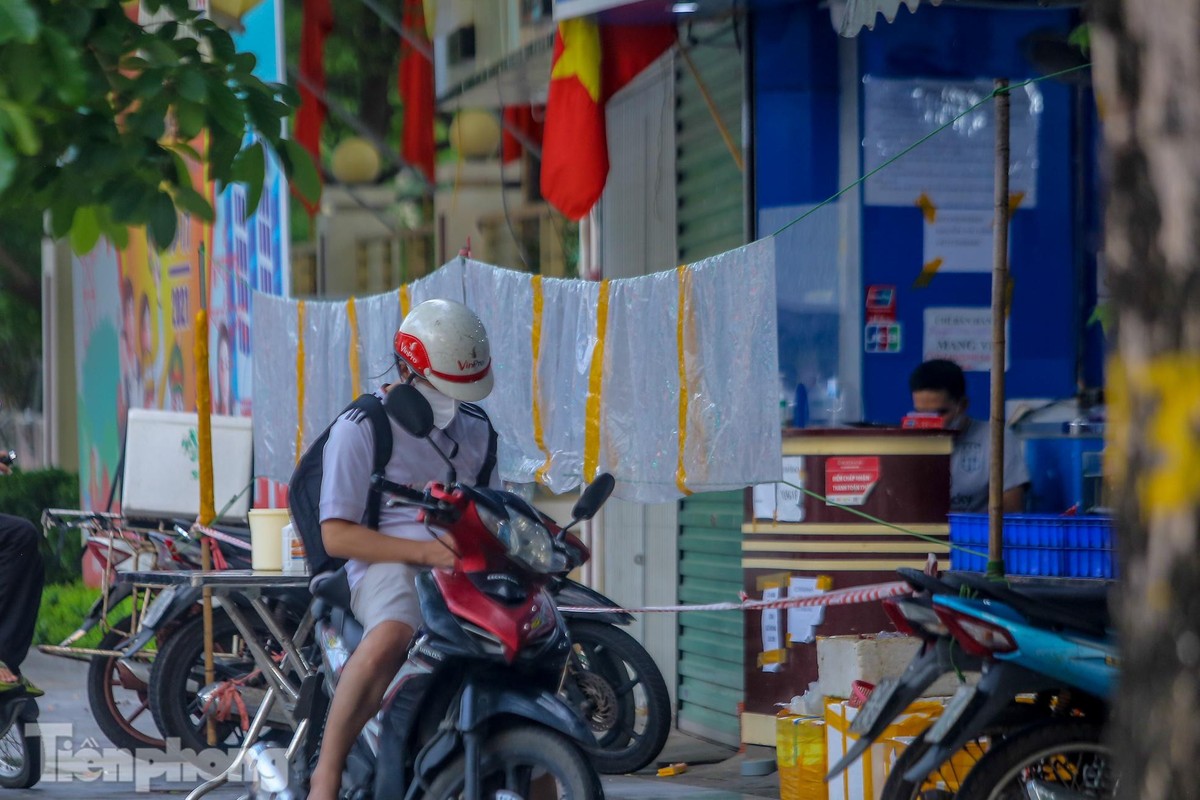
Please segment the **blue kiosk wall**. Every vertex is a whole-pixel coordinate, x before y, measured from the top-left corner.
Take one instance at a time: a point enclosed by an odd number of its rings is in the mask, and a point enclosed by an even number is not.
[[[1007,397],[1056,398],[1074,394],[1078,330],[1081,324],[1073,219],[1072,88],[1053,80],[1039,83],[1045,105],[1038,126],[1037,207],[1018,209],[1013,218],[1010,241],[1013,285],[1007,381]],[[820,202],[837,191],[838,147],[855,147],[861,160],[862,129],[856,142],[838,141],[838,43],[826,10],[806,5],[766,10],[756,14],[753,35],[755,141],[754,196],[757,210]],[[1013,83],[1039,74],[1023,53],[1022,39],[1039,28],[1069,31],[1074,19],[1069,12],[962,9],[944,7],[902,11],[892,24],[881,23],[856,39],[860,77],[968,80],[1006,76]],[[945,306],[989,306],[991,274],[938,273],[926,288],[913,288],[923,264],[923,218],[920,208],[861,206],[862,285],[896,285],[898,318],[904,333],[900,353],[862,354],[864,418],[894,424],[911,407],[907,376],[921,360],[925,308]],[[969,372],[968,385],[973,417],[986,417],[988,410],[988,372]],[[786,370],[787,349],[798,345],[781,339],[781,356]],[[789,336],[786,315],[781,313],[781,338]],[[856,101],[862,121],[862,81]],[[937,148],[937,137],[922,147]],[[862,298],[856,303],[861,324]]]

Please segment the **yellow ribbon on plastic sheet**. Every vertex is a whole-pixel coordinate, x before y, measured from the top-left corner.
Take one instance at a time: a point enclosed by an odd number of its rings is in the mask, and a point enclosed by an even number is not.
[[[595,479],[598,469],[601,428],[601,397],[604,368],[604,346],[607,329],[609,294],[609,279],[600,281],[597,311],[596,334],[589,375],[589,384],[586,404],[584,478],[588,481]]]
[[[409,284],[405,284],[400,287],[399,294],[399,301],[401,313],[401,321],[407,316],[411,307],[411,296]]]
[[[684,496],[693,494],[686,486],[687,478],[685,459],[688,419],[688,409],[689,391],[687,377],[687,371],[685,326],[688,315],[688,298],[690,291],[690,272],[685,264],[677,267],[678,287],[678,305],[676,339],[679,380],[679,435],[678,456],[676,472],[676,486]]]
[[[532,422],[535,441],[539,449],[545,456],[543,464],[536,472],[536,480],[544,485],[552,456],[546,444],[541,412],[541,391],[538,366],[540,362],[544,303],[544,298],[541,275],[535,275],[531,277],[532,301],[531,347],[532,357]]]
[[[303,453],[303,423],[305,402],[304,335],[304,324],[305,302],[301,299],[297,304],[297,356],[297,416],[295,449],[294,453],[296,464],[300,459]]]
[[[349,352],[349,368],[351,383],[351,398],[357,398],[361,393],[360,351],[361,347],[356,308],[355,299],[352,295],[347,301],[346,306],[350,335]]]

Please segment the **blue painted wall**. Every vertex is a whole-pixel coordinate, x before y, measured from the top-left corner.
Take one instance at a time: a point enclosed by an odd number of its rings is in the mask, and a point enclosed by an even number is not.
[[[1072,90],[1064,84],[1049,80],[1040,84],[1045,104],[1040,121],[1037,208],[1017,210],[1012,223],[1011,247],[1014,287],[1010,334],[1011,366],[1007,374],[1008,397],[1064,397],[1075,392],[1077,332],[1091,307],[1089,297],[1080,301],[1077,274],[1072,225]],[[826,10],[794,5],[756,13],[754,23],[755,202],[758,210],[825,199],[837,190],[838,118],[837,41]],[[1009,11],[950,8],[944,7],[901,11],[893,24],[881,23],[855,40],[861,74],[887,78],[933,77],[954,80],[1006,77],[1015,82],[1038,74],[1022,52],[1022,38],[1036,29],[1051,28],[1069,32],[1074,22],[1069,11]],[[912,288],[923,262],[923,220],[918,208],[866,206],[862,207],[862,284],[896,284],[905,347],[900,354],[862,354],[865,418],[894,423],[912,407],[906,377],[921,360],[924,309],[929,306],[988,306],[991,274],[939,273],[926,289]],[[973,416],[985,417],[988,409],[988,374],[967,373]],[[1088,373],[1096,373],[1095,335]],[[788,361],[788,342],[781,342],[781,360]],[[862,148],[860,141],[840,144]],[[781,316],[781,332],[789,327]],[[936,138],[923,147],[936,147]]]

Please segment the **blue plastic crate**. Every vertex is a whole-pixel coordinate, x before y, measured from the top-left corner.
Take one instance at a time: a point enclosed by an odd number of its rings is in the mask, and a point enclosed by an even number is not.
[[[1005,515],[1003,556],[1007,574],[1028,576],[1114,578],[1112,522],[1110,518],[1099,516],[1064,516],[1040,514]],[[986,554],[988,540],[988,516],[984,514],[956,514],[949,514],[951,543],[968,547]],[[952,550],[951,569],[982,572],[986,569],[986,556]]]

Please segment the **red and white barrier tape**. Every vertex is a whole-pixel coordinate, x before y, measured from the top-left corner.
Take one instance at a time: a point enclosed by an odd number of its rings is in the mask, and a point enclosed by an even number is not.
[[[623,612],[633,613],[652,612],[688,612],[692,611],[759,610],[838,605],[860,604],[911,593],[912,589],[906,582],[898,581],[888,583],[862,586],[831,591],[820,594],[774,600],[744,600],[740,602],[666,606],[650,606],[627,608],[560,606],[559,611],[575,613],[600,613]]]
[[[197,531],[210,538],[216,541],[224,543],[246,550],[252,549],[250,543],[234,536],[196,523],[191,530]]]

